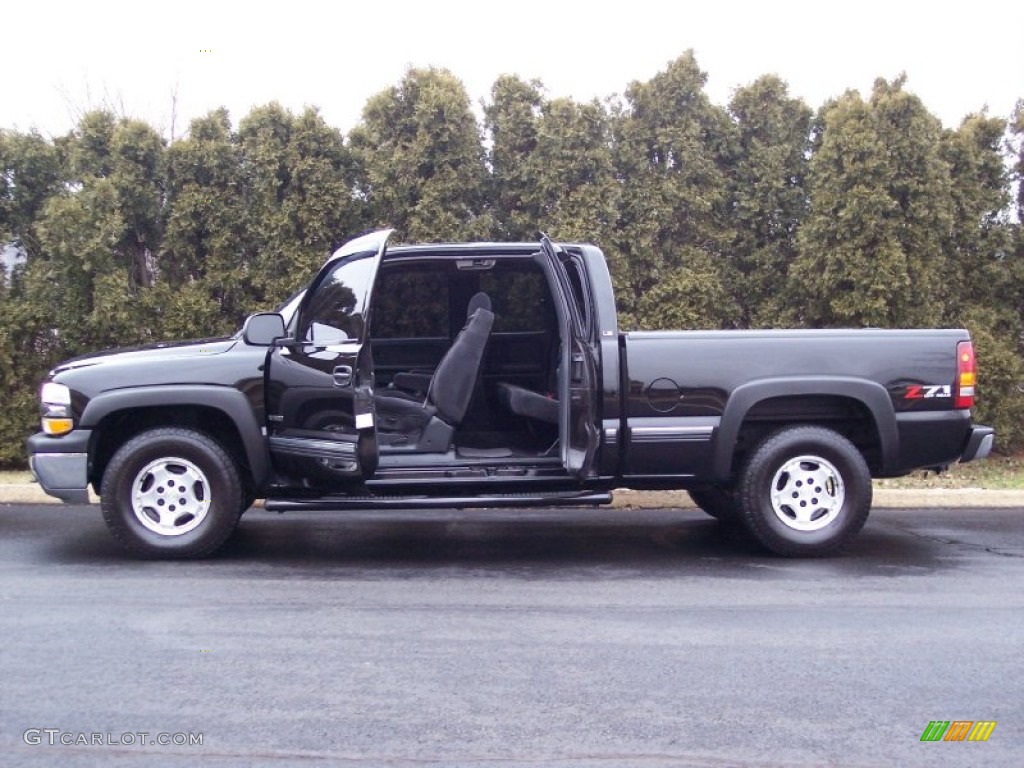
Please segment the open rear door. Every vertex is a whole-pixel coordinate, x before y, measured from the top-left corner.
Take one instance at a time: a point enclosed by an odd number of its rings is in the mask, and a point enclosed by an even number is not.
[[[561,341],[558,382],[559,392],[559,433],[562,462],[568,472],[582,479],[591,474],[599,439],[596,416],[597,388],[597,346],[593,337],[595,332],[593,310],[584,263],[578,255],[570,254],[553,245],[547,236],[542,234],[539,261],[545,272],[553,296],[559,322]]]

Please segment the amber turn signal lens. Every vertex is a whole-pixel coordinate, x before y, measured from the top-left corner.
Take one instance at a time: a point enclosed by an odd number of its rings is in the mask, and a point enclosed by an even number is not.
[[[69,418],[42,418],[42,427],[45,434],[52,435],[63,435],[73,430],[73,420]]]

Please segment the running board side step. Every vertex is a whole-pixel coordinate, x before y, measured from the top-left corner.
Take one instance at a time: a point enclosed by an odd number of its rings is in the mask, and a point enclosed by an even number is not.
[[[573,506],[594,506],[612,503],[612,495],[608,492],[573,492],[569,493],[499,494],[481,496],[453,497],[427,496],[327,496],[305,499],[266,499],[264,506],[265,510],[278,512],[295,511],[332,511],[353,510],[444,509]]]

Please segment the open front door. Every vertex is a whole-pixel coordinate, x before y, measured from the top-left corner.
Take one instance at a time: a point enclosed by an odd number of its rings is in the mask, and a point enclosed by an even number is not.
[[[578,255],[569,254],[553,245],[547,236],[542,234],[540,260],[552,292],[559,322],[561,341],[558,381],[559,395],[559,433],[562,461],[567,471],[581,478],[590,475],[599,438],[596,417],[597,385],[597,346],[593,337],[595,332],[593,305],[589,292],[584,263]]]
[[[342,489],[356,481],[373,476],[378,460],[373,392],[374,373],[368,333],[372,291],[391,229],[366,235],[344,245],[330,258],[309,286],[290,325],[294,336],[276,343],[268,358],[266,405],[269,446],[276,463],[289,474],[306,477],[321,487]]]

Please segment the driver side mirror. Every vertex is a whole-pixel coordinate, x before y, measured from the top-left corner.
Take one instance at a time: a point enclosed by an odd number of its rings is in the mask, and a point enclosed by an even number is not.
[[[256,346],[272,346],[276,340],[287,335],[284,320],[281,314],[275,313],[258,313],[248,317],[243,327],[243,340],[248,344]]]

